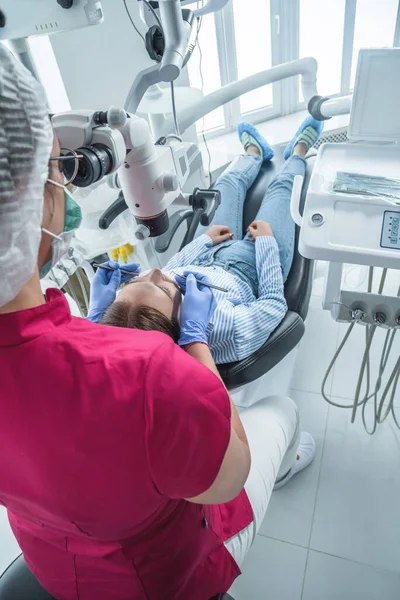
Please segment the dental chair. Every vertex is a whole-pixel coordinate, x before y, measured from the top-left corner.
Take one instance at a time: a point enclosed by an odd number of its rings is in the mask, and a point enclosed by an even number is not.
[[[17,557],[0,577],[0,600],[56,600],[47,592],[43,588],[29,569],[25,562],[22,554]],[[213,598],[210,600],[235,600],[228,594],[224,594]]]
[[[290,353],[299,343],[305,331],[304,321],[307,315],[311,293],[313,277],[313,261],[302,257],[298,251],[299,229],[296,225],[294,259],[284,288],[288,311],[282,321],[261,348],[244,360],[218,366],[219,371],[228,390],[233,390],[238,387],[252,382],[264,375],[274,367]],[[284,164],[283,153],[283,148],[278,148],[272,161],[264,162],[259,175],[247,194],[244,206],[243,221],[243,236],[249,225],[255,218],[269,184],[280,171]],[[302,215],[308,186],[315,161],[316,151],[312,149],[307,156],[307,164],[300,205],[300,212]]]
[[[294,258],[288,278],[285,284],[285,296],[288,306],[288,311],[283,320],[261,348],[244,360],[217,366],[228,390],[233,390],[258,379],[276,366],[295,348],[303,336],[305,329],[304,322],[307,315],[311,292],[313,276],[313,262],[301,256],[298,251],[299,227],[296,225]],[[277,147],[274,159],[264,163],[257,178],[247,194],[244,205],[243,222],[243,236],[249,225],[255,218],[269,184],[280,171],[284,164],[283,147]],[[158,252],[165,252],[168,248],[175,233],[180,225],[186,221],[187,229],[181,248],[193,240],[198,222],[192,227],[197,214],[189,210],[182,210],[176,212],[171,219],[170,230],[156,241],[156,248]],[[307,165],[300,205],[300,214],[303,210],[306,194],[315,161],[316,151],[312,149],[307,156]]]

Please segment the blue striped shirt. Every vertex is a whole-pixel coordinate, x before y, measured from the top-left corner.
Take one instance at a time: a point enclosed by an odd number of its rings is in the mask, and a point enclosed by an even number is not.
[[[203,234],[188,245],[171,259],[162,271],[173,277],[172,271],[181,275],[186,269],[205,274],[213,284],[229,289],[227,294],[214,289],[217,307],[212,320],[212,328],[208,335],[208,343],[216,364],[222,364],[242,360],[259,349],[283,319],[288,308],[284,296],[284,287],[277,243],[273,236],[261,236],[256,238],[256,266],[258,278],[258,297],[255,296],[249,284],[234,274],[218,266],[200,266],[192,264],[196,258],[213,245],[210,237]]]

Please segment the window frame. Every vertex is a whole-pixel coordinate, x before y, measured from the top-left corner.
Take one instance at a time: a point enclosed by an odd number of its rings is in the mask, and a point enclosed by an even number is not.
[[[224,9],[213,14],[215,24],[221,85],[223,86],[238,80],[237,53],[233,3],[229,2]],[[234,131],[237,123],[246,118],[256,123],[278,117],[282,114],[282,82],[272,84],[272,106],[267,106],[250,112],[240,113],[240,99],[238,98],[224,105],[224,125],[213,129],[206,129],[198,135],[205,135],[209,139]],[[271,27],[270,29],[272,66],[282,63],[281,43],[278,23],[281,3],[285,0],[270,0]]]
[[[240,98],[235,99],[224,106],[224,125],[214,129],[204,130],[204,135],[209,139],[234,131],[236,125],[240,120],[247,119],[256,124],[268,120],[306,109],[305,101],[299,101],[299,77],[294,77],[272,84],[273,90],[273,105],[245,113],[240,113]],[[270,0],[270,27],[272,66],[288,62],[299,58],[300,45],[300,20],[301,0]],[[221,85],[225,85],[238,80],[237,57],[237,50],[234,23],[234,8],[232,2],[228,2],[224,9],[214,14],[217,43]],[[352,90],[350,86],[353,54],[354,36],[356,21],[357,0],[346,0],[345,5],[342,52],[340,92],[329,97],[338,97],[350,94]],[[393,46],[400,46],[400,0],[398,4]]]

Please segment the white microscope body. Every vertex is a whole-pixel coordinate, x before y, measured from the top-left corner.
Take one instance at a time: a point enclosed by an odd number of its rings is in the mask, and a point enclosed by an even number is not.
[[[71,162],[75,163],[72,157],[75,153],[80,156],[78,169],[72,184],[79,188],[91,187],[107,176],[111,187],[122,190],[123,196],[118,208],[114,207],[105,217],[106,223],[105,228],[124,210],[128,208],[140,226],[137,231],[139,239],[161,235],[168,229],[167,209],[181,193],[190,172],[188,150],[194,145],[176,140],[155,145],[147,121],[134,115],[129,115],[123,110],[113,107],[106,111],[72,111],[55,115],[52,121],[64,155],[71,155]]]

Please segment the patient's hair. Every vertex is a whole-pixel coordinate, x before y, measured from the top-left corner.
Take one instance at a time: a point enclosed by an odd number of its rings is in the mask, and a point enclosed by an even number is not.
[[[112,304],[105,312],[100,322],[102,324],[112,326],[137,329],[148,331],[158,331],[168,335],[177,343],[180,336],[180,327],[179,322],[175,319],[168,319],[163,313],[158,310],[148,306],[133,307],[127,302],[120,301]]]

